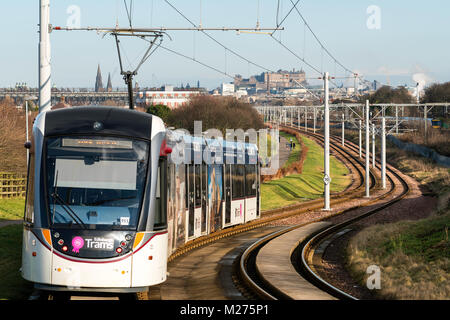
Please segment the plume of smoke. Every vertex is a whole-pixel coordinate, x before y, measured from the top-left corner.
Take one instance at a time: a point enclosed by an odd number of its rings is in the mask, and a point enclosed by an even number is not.
[[[414,73],[412,77],[415,82],[416,82],[417,86],[416,94],[415,95],[417,99],[418,103],[419,102],[420,94],[424,89],[426,84],[432,80],[430,77],[429,77],[424,73]]]
[[[423,90],[424,89],[426,84],[431,81],[431,78],[426,75],[427,74],[421,73],[414,73],[412,77],[414,81],[418,84],[418,88],[419,92]]]

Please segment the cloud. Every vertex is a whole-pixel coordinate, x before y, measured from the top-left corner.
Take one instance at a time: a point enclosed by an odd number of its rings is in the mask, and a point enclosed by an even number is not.
[[[386,66],[382,66],[377,69],[377,71],[378,73],[384,75],[406,75],[411,74],[410,70],[405,68],[391,68]]]

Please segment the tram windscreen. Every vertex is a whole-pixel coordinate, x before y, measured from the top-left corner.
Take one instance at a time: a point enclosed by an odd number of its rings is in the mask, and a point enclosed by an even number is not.
[[[46,161],[47,191],[50,219],[53,225],[74,227],[134,229],[137,225],[147,173],[149,144],[143,141],[120,138],[104,137],[61,137],[47,139]]]

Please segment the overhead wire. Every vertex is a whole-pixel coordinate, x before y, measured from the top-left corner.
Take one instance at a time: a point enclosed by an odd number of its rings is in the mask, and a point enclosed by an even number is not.
[[[274,71],[267,68],[254,62],[238,53],[235,51],[229,48],[217,40],[208,33],[203,30],[198,30],[201,32],[214,42],[230,52],[231,53],[243,60],[257,67],[266,71],[273,72],[275,72]],[[198,26],[170,2],[168,0],[164,0],[165,2],[181,16],[193,26],[198,29]]]
[[[290,0],[292,6],[288,13],[281,22],[277,24],[277,28],[282,25],[282,24],[295,8],[296,13],[297,12],[304,24],[303,51],[303,58],[296,54],[293,50],[289,48],[279,40],[275,38],[271,35],[272,38],[297,58],[304,63],[313,70],[320,74],[322,77],[323,73],[323,54],[324,52],[334,61],[336,70],[336,64],[343,68],[344,71],[353,74],[357,78],[364,82],[367,82],[367,80],[362,79],[362,77],[355,72],[348,68],[342,63],[327,49],[323,43],[318,37],[297,7],[299,0],[298,0],[294,4],[294,0]],[[306,60],[306,30],[308,29],[320,46],[321,50],[321,61],[320,72],[319,68],[314,66]],[[330,83],[334,84],[338,88],[338,84],[331,79],[336,78],[334,77],[330,79]],[[279,2],[277,8],[277,16],[279,13]]]
[[[343,70],[357,76],[357,74],[345,66],[329,51],[318,37],[299,10],[298,10],[297,6],[300,0],[294,1],[290,0],[292,6],[288,12],[281,21],[279,21],[280,9],[280,0],[277,4],[277,13],[276,17],[277,29],[270,33],[269,36],[307,66],[322,76],[323,74],[323,53],[325,52],[335,63],[335,70],[336,68],[336,64],[343,68]],[[293,10],[295,10],[303,21],[304,25],[303,57],[300,56],[282,42],[273,36],[273,35],[284,22],[289,17]],[[224,48],[225,52],[225,58],[226,60],[226,52],[229,51],[229,52],[250,64],[269,72],[274,72],[274,71],[254,62],[231,49],[216,39],[208,33],[201,29],[201,25],[197,25],[184,14],[168,0],[164,0],[167,4],[194,27],[199,29],[203,34],[220,46]],[[321,69],[308,62],[305,57],[306,47],[306,29],[308,29],[319,44],[321,48]],[[234,77],[227,73],[216,68],[208,65],[200,61],[196,60],[195,56],[192,58],[180,53],[166,47],[160,46],[160,47],[173,53],[198,63],[208,68],[225,75],[234,79]],[[259,3],[258,1],[257,23],[259,22]],[[338,87],[336,83],[330,79],[331,83]],[[227,62],[225,61],[225,68],[227,68]]]
[[[130,0],[130,9],[128,9],[127,2],[128,1],[124,0],[124,4],[126,11],[129,22],[130,28],[132,28],[132,12],[133,0]]]
[[[159,47],[174,54],[190,60],[195,62],[205,67],[215,71],[233,79],[234,79],[234,76],[231,75],[226,72],[222,71],[215,67],[209,65],[203,62],[198,60],[199,59],[194,59],[186,55],[169,48],[161,45],[159,45]]]
[[[354,72],[342,64],[339,60],[335,58],[333,54],[329,51],[318,37],[306,20],[297,7],[297,4],[294,4],[293,0],[289,0],[298,14],[303,21],[305,25],[309,30],[321,47],[330,57],[331,58],[345,70],[350,71],[348,72],[354,73]]]

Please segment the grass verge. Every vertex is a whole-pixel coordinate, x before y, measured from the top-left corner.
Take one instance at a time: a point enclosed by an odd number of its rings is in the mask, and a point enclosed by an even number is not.
[[[391,224],[376,225],[365,229],[351,239],[348,248],[348,260],[350,272],[364,285],[367,277],[366,271],[368,266],[375,265],[381,269],[381,288],[376,293],[377,297],[383,299],[418,299],[422,300],[429,299],[450,299],[450,244],[448,238],[448,229],[450,225],[450,209],[444,212],[418,221],[403,221]]]
[[[0,228],[0,300],[20,300],[27,299],[32,290],[32,284],[24,280],[20,274],[22,247],[22,235],[23,229],[22,225],[8,225]],[[19,199],[0,199],[0,220],[19,220],[23,218],[25,199],[17,198]]]
[[[0,199],[0,219],[13,220],[18,220],[23,219],[25,200],[22,198],[19,198],[15,199]]]
[[[303,143],[308,149],[301,174],[292,174],[283,178],[269,181],[261,185],[261,210],[269,210],[293,204],[300,202],[318,198],[323,196],[324,189],[323,186],[323,149],[317,143],[310,139],[302,136]],[[350,184],[351,180],[349,173],[348,168],[339,161],[334,156],[330,156],[331,192],[341,192]],[[300,149],[297,158],[301,151]]]
[[[11,225],[0,228],[0,243],[2,244],[0,247],[0,300],[22,300],[26,299],[32,291],[32,284],[22,278],[19,270],[21,266],[22,242],[22,231],[23,227],[20,225]]]
[[[438,197],[438,207],[435,213],[426,219],[414,221],[402,221],[390,224],[377,225],[364,229],[351,239],[347,251],[347,261],[349,270],[362,285],[366,285],[366,270],[369,265],[378,265],[381,269],[381,289],[376,291],[376,296],[381,299],[450,299],[450,256],[448,236],[448,228],[450,224],[450,211],[449,207],[450,191],[450,169],[437,165],[430,160],[399,149],[392,144],[388,142],[387,147],[387,160],[391,164],[420,183],[421,188],[430,194]]]

